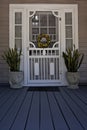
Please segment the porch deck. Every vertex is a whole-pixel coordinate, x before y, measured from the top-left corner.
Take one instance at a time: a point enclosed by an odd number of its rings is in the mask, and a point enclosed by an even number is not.
[[[80,89],[76,90],[72,90],[68,89],[65,87],[59,87],[60,91],[59,92],[57,91],[50,92],[44,91],[43,92],[39,91],[27,91],[28,88],[24,88],[16,90],[4,87],[0,87],[0,130],[87,130],[87,87],[81,87]]]

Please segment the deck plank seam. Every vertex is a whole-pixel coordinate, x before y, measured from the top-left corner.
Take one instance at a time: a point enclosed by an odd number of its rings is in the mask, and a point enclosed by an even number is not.
[[[0,94],[4,92],[5,91],[9,91],[9,88],[1,88],[0,86]]]
[[[86,86],[84,90],[84,88],[79,88],[78,91],[75,91],[81,95],[84,95],[87,99],[87,89]]]
[[[80,127],[84,130],[86,130],[86,124],[85,126],[82,124],[85,124],[80,121],[82,120],[78,118],[80,117],[76,115],[76,111],[74,111],[75,109],[72,109],[74,108],[70,106],[72,105],[68,104],[71,102],[68,102],[68,96],[70,99],[70,101],[71,99],[74,104],[75,102],[74,106],[76,104],[77,107],[79,107],[79,103],[77,102],[78,100],[75,101],[75,98],[78,99],[78,96],[81,97],[78,95],[80,93],[78,92],[79,93],[77,95],[74,90],[73,92],[71,91],[72,96],[70,95],[69,90],[63,88],[59,89],[62,90],[60,94],[59,92],[59,97],[60,95],[62,99],[63,99],[67,106],[67,108],[69,108],[71,112],[76,119],[78,123],[78,126],[80,123]],[[25,90],[21,91],[18,90],[18,91],[15,92],[15,91],[9,91],[9,93],[11,92],[13,97],[13,94],[16,96],[13,98],[11,103],[10,102],[10,106],[12,102],[13,102],[18,95],[19,98],[20,94],[22,97],[22,94],[26,95],[24,96],[23,97],[20,104],[22,105],[18,105],[18,109],[16,111],[17,114],[14,116],[12,121],[10,125],[11,126],[11,125],[13,126],[16,119],[23,103],[24,102],[27,95],[26,92],[23,91]],[[28,110],[29,115],[26,115],[26,120],[25,118],[24,126],[25,126],[26,125],[26,128],[25,128],[25,127],[22,127],[26,129],[23,129],[26,130],[27,130],[27,124],[29,119],[32,108],[33,96],[32,96],[34,92],[32,91],[30,98],[30,105],[29,105],[27,110]],[[49,112],[50,114],[50,115],[51,118],[51,113],[52,115],[51,122],[52,120],[53,117],[53,119],[54,126],[53,128],[54,130],[56,129],[54,118],[53,114],[53,110],[52,112],[51,105],[52,107],[51,101],[49,96],[49,92],[44,92],[47,93],[46,96],[47,97],[48,95],[48,100],[46,97],[48,108],[50,111],[50,109],[51,109],[51,110],[51,112],[49,111]],[[41,115],[42,117],[41,113],[42,115],[41,110],[41,92],[39,92],[38,98],[39,102],[38,100],[39,104],[38,105],[39,110],[38,108],[39,115],[38,113],[39,121],[39,125],[38,123],[39,127],[39,130],[41,129]],[[52,92],[54,97],[54,100],[56,102],[55,100],[57,100],[57,101],[59,104],[58,109],[60,105],[61,112],[60,110],[60,112],[64,114],[64,111],[62,109],[61,104],[58,99],[58,95],[56,95],[56,92]],[[82,112],[84,115],[83,111],[84,113],[83,109],[81,107],[80,109],[76,109],[79,110],[82,109]],[[7,112],[8,109],[5,109],[5,112],[8,113],[9,111]],[[65,118],[67,123],[68,123],[69,126],[69,124],[66,118]],[[66,117],[65,114],[63,118]],[[80,104],[81,106],[81,102],[82,102],[81,100]],[[17,101],[18,98],[15,100]],[[10,128],[9,130],[11,130],[11,127]],[[83,95],[82,95],[83,97],[85,96]],[[7,103],[6,103],[7,105],[9,104]],[[86,105],[85,103],[84,107]],[[6,106],[5,103],[4,105]],[[30,108],[30,113],[29,111]],[[73,95],[74,97],[72,97]],[[49,103],[48,101],[49,99]],[[49,106],[50,103],[50,107]],[[6,114],[5,116],[7,116]],[[9,95],[10,97],[10,94]],[[5,100],[5,97],[4,98]],[[56,96],[56,99],[55,98]],[[54,128],[55,127],[55,129]]]
[[[80,97],[74,92],[75,95],[86,105],[87,105],[87,103],[80,98],[82,97]]]
[[[63,96],[62,92],[61,91],[61,96],[67,105],[68,107],[71,111],[79,123],[83,129],[84,130],[85,130],[84,126],[82,124],[72,109],[68,103]]]
[[[27,116],[24,128],[24,130],[26,130],[28,120],[31,109],[33,100],[34,94],[34,92],[32,92],[31,101],[30,100],[30,105]]]
[[[7,114],[8,112],[11,108],[12,104],[14,104],[14,103],[20,95],[21,92],[18,93],[18,94],[10,105],[6,112],[5,112],[3,116],[0,120],[0,123],[2,121]]]
[[[13,96],[11,92],[10,91],[10,96],[9,94],[8,98],[7,98],[6,99],[1,105],[0,103],[0,107],[4,105],[9,99],[10,98]],[[6,98],[7,96],[7,94],[6,96],[5,94]]]
[[[87,116],[87,114],[81,107],[78,103],[78,102],[75,101],[69,93],[65,90],[64,89],[65,92],[72,100],[81,110],[82,112],[83,110],[84,114],[86,114]]]
[[[12,127],[17,117],[22,105],[23,105],[24,102],[27,95],[27,91],[26,90],[23,100],[22,99],[21,103],[17,112],[11,125],[9,129],[10,130],[11,130]]]
[[[46,91],[46,94],[48,102],[50,113],[52,124],[53,125],[53,129],[56,130],[55,127],[53,117],[51,109],[50,101],[49,100],[48,93]]]
[[[41,93],[39,91],[39,130],[40,130],[41,124]]]
[[[56,97],[55,93],[53,93],[53,95],[56,101],[58,107],[61,113],[66,124],[69,130],[70,130],[70,128],[67,122],[62,110],[60,106]]]
[[[3,95],[0,95],[0,99],[4,97],[6,94],[6,92],[7,94],[9,90],[7,91],[6,91],[2,93],[0,93],[1,94]]]

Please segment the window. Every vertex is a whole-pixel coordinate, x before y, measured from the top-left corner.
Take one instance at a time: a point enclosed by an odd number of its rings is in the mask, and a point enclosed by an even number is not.
[[[66,12],[65,15],[65,37],[66,49],[71,48],[72,50],[73,46],[73,32],[72,28],[73,30],[72,23],[72,12]]]
[[[58,29],[58,18],[53,15],[51,11],[38,11],[30,18],[29,19],[30,25],[29,29],[30,27],[30,33],[31,31],[30,36],[30,41],[34,43],[37,48],[37,38],[39,34],[48,34],[50,36],[51,42],[50,46],[48,47],[52,47],[54,43],[58,41],[59,40]]]
[[[15,28],[15,44],[17,48],[18,49],[22,49],[22,12],[15,12],[15,26],[14,24]]]

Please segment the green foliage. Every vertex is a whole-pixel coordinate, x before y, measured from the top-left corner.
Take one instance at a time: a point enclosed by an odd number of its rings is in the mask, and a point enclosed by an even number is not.
[[[72,49],[67,49],[66,52],[63,52],[63,56],[66,67],[68,72],[77,72],[83,60],[84,56],[84,54],[81,54],[78,49],[75,49],[75,44],[72,51]]]
[[[4,52],[3,56],[2,56],[5,61],[6,61],[9,66],[11,71],[19,71],[20,69],[20,61],[21,51],[18,52],[16,48],[12,49],[14,48],[10,49],[10,47],[8,50]]]

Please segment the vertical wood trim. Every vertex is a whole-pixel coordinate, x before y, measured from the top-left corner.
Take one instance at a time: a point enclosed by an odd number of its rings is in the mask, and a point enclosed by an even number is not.
[[[14,23],[14,16],[13,9],[10,5],[9,7],[9,46],[10,48],[14,48],[14,25],[13,27]]]
[[[75,43],[76,41],[75,45],[76,43],[76,48],[80,48],[79,47],[78,34],[78,5],[76,5],[74,11],[75,16],[74,14],[75,18],[75,22],[74,20],[75,24],[74,23],[75,26]]]
[[[28,14],[26,9],[24,9],[24,14],[23,12],[24,16],[23,14],[23,19],[24,33],[24,41],[23,45],[24,53],[24,83],[26,86],[28,82],[28,78],[30,78],[28,74],[29,72],[29,66],[28,68],[29,63],[28,54],[29,56],[27,49],[29,41],[28,38],[28,34],[27,36],[29,27],[27,26],[29,26],[28,23],[29,22],[28,19]],[[25,22],[26,20],[26,24]],[[27,31],[26,32],[26,30],[27,30]]]

